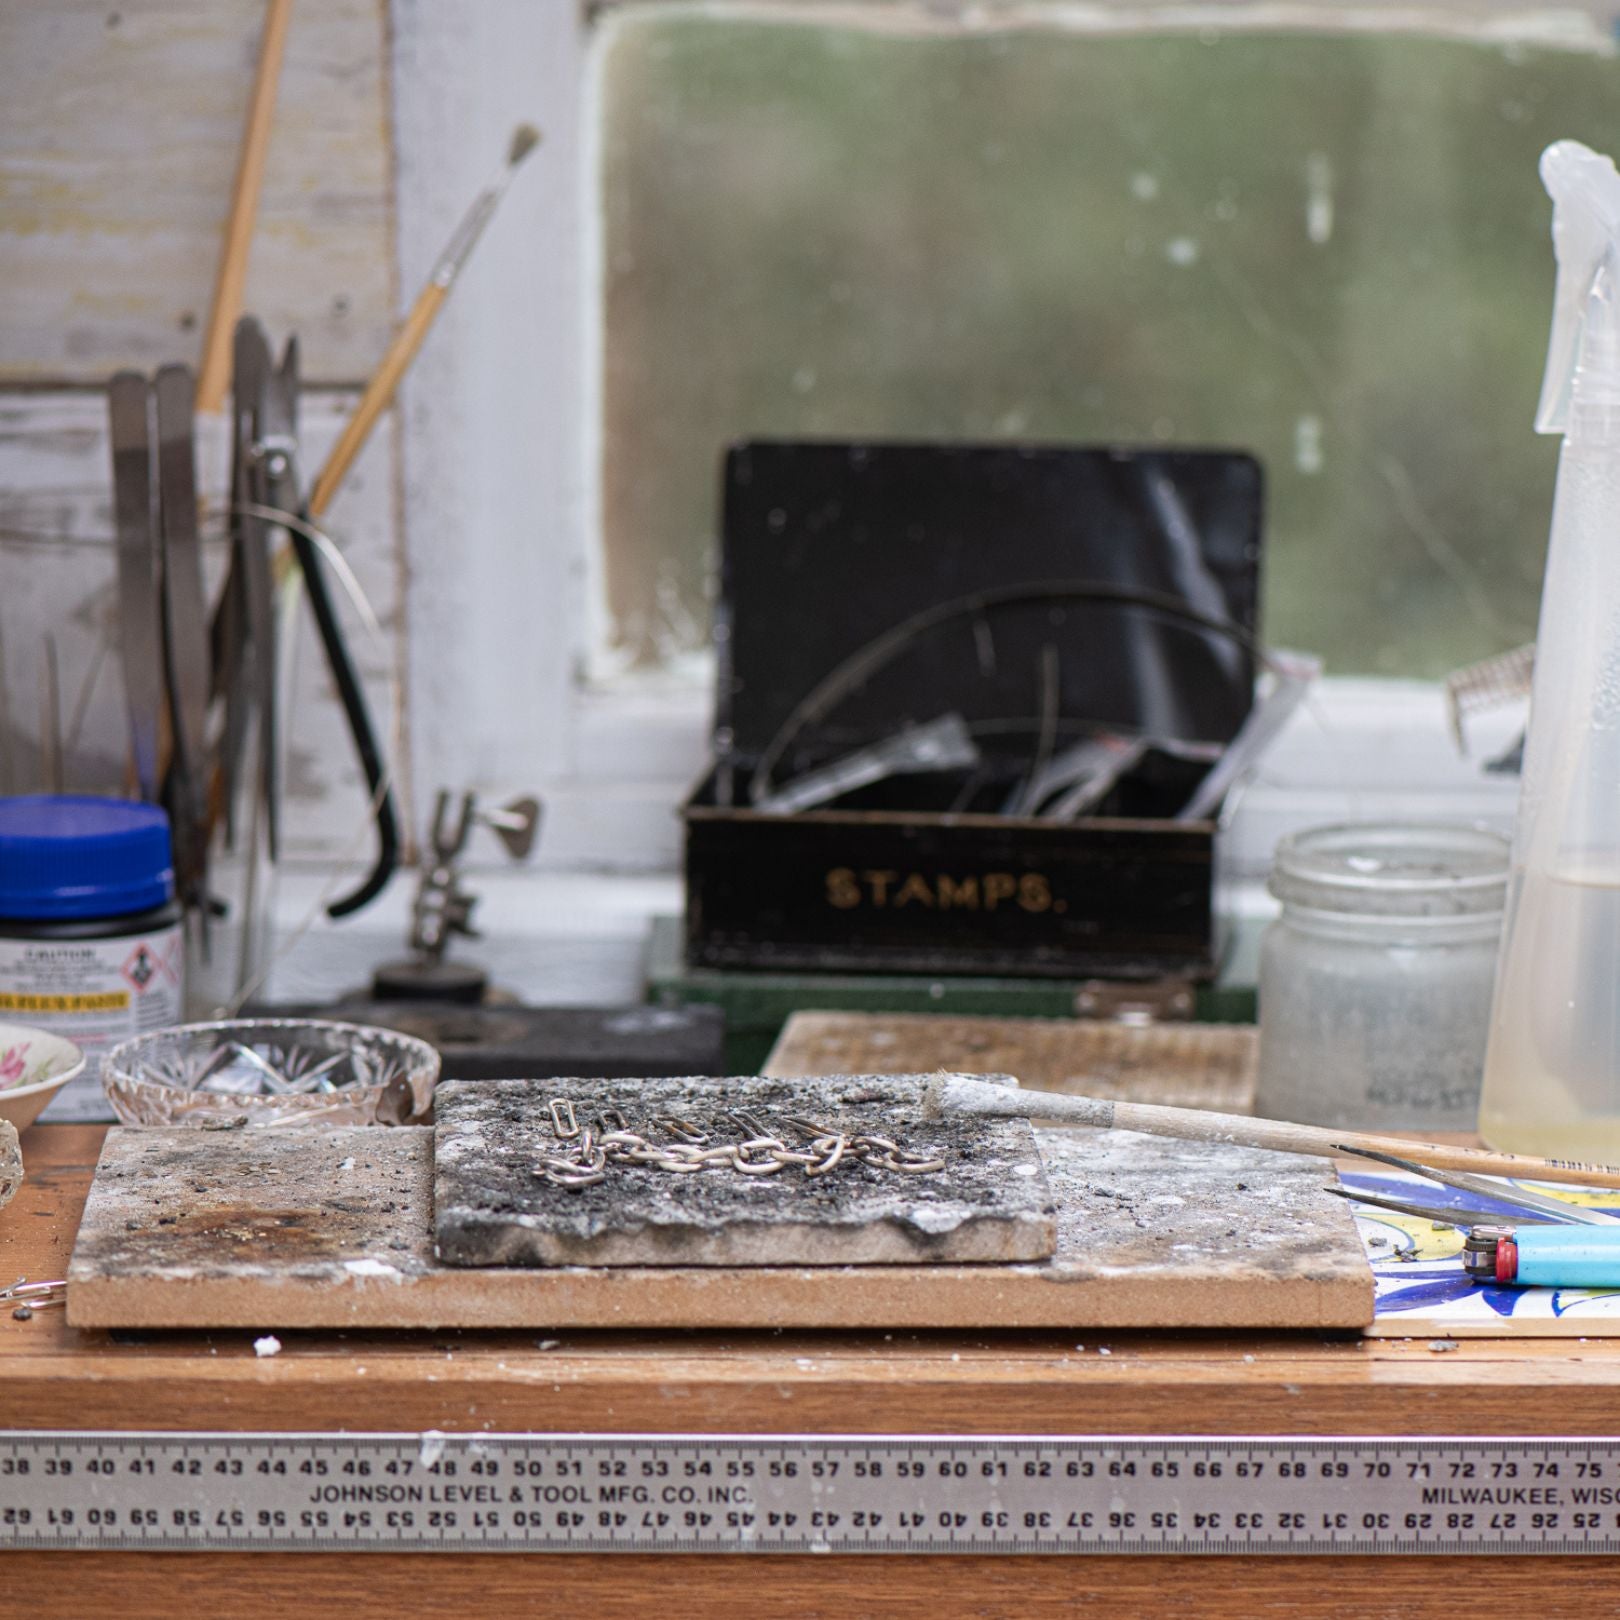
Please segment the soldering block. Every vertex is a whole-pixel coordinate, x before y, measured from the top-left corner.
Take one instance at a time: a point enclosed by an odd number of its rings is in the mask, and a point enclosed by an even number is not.
[[[1030,1261],[1052,1256],[1056,1239],[1054,1210],[1032,1127],[1024,1120],[924,1120],[920,1076],[846,1076],[817,1079],[591,1079],[448,1082],[435,1097],[435,1232],[440,1261],[462,1267],[638,1266],[792,1266]],[[580,1122],[617,1109],[631,1131],[671,1141],[653,1120],[671,1115],[727,1141],[742,1135],[726,1110],[744,1109],[766,1121],[794,1114],[848,1133],[885,1136],[911,1152],[944,1159],[941,1169],[911,1174],[849,1157],[815,1178],[796,1166],[756,1176],[727,1167],[680,1175],[648,1165],[615,1162],[601,1182],[571,1189],[536,1172],[542,1160],[567,1148],[555,1134],[550,1103],[559,1097],[570,1101]]]

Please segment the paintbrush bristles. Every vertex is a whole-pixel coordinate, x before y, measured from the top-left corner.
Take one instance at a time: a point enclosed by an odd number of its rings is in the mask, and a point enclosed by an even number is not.
[[[975,1076],[941,1073],[929,1077],[924,1090],[923,1109],[925,1117],[973,1115],[978,1117],[1047,1119],[1106,1128],[1113,1124],[1114,1104],[1100,1099],[1042,1091],[1021,1090],[1016,1086]]]
[[[540,142],[541,134],[537,127],[529,123],[519,124],[513,133],[510,143],[507,163],[509,168],[516,168]]]
[[[519,124],[511,137],[506,165],[480,191],[458,226],[403,323],[394,336],[383,359],[315,483],[309,502],[309,514],[317,518],[322,514],[427,335],[450,288],[496,210],[519,165],[540,142],[540,131],[530,123]]]

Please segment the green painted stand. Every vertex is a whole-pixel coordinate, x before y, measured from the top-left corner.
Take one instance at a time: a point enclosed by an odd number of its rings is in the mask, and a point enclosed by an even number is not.
[[[726,1016],[728,1071],[737,1074],[757,1073],[788,1017],[801,1010],[1046,1018],[1073,1018],[1083,981],[973,977],[751,972],[687,967],[683,960],[681,919],[664,916],[653,920],[648,958],[647,999],[659,1005],[717,1004]],[[1198,988],[1195,1017],[1207,1022],[1252,1022],[1256,1011],[1253,990],[1215,985]]]

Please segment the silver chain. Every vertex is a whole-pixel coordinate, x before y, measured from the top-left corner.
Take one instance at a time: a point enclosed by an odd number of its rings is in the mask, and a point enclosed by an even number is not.
[[[820,1177],[849,1162],[907,1174],[923,1174],[944,1169],[944,1157],[912,1150],[883,1135],[849,1132],[795,1115],[781,1115],[782,1124],[795,1138],[794,1143],[756,1114],[741,1109],[727,1111],[741,1132],[739,1140],[721,1142],[692,1122],[673,1115],[654,1116],[649,1129],[674,1140],[659,1141],[631,1128],[621,1110],[603,1109],[590,1121],[582,1121],[571,1099],[555,1098],[549,1104],[552,1127],[560,1149],[541,1158],[534,1173],[558,1186],[579,1189],[605,1180],[612,1165],[635,1165],[673,1174],[691,1174],[726,1169],[752,1176],[772,1175],[796,1166],[808,1177]]]
[[[11,1308],[12,1315],[20,1320],[26,1320],[32,1316],[34,1310],[55,1305],[65,1305],[67,1285],[64,1279],[30,1283],[27,1277],[20,1277],[11,1286],[0,1288],[0,1309]]]

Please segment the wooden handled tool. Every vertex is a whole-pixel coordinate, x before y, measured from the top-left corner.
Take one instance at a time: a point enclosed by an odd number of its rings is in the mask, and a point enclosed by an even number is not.
[[[382,361],[314,483],[308,502],[308,514],[317,521],[325,513],[337,488],[396,391],[398,384],[422,345],[457,275],[467,260],[520,165],[539,142],[541,134],[530,124],[520,125],[511,138],[507,158],[494,180],[479,194],[458,227],[405,320],[393,338]]]
[[[1620,1188],[1620,1166],[1544,1159],[1489,1150],[1425,1143],[1340,1128],[1319,1127],[1208,1111],[1013,1088],[962,1075],[942,1074],[930,1078],[924,1094],[925,1115],[1036,1119],[1134,1131],[1160,1136],[1326,1157],[1344,1148],[1395,1154],[1428,1167],[1591,1187]]]
[[[239,316],[285,45],[291,17],[292,0],[269,0],[264,30],[231,203],[197,381],[196,407],[199,412],[218,413],[223,407],[229,379],[235,325]]]

